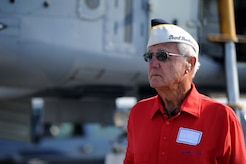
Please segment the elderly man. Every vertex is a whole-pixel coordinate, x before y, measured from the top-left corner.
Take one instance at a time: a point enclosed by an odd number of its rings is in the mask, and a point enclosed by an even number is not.
[[[133,107],[130,113],[128,123],[128,144],[124,161],[124,164],[138,164],[142,163],[155,164],[179,164],[183,163],[192,164],[246,164],[246,155],[244,139],[242,128],[235,114],[231,108],[199,93],[192,81],[199,67],[198,55],[199,53],[199,46],[193,37],[187,32],[176,25],[168,24],[159,18],[152,21],[152,26],[147,47],[147,53],[144,54],[144,59],[148,64],[148,77],[150,86],[157,91],[157,95],[140,101]]]

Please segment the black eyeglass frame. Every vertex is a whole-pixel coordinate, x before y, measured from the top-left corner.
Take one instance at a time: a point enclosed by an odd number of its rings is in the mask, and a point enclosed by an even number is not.
[[[162,61],[163,62],[167,60],[168,56],[172,56],[183,57],[187,57],[187,56],[179,54],[171,53],[165,50],[159,50],[155,53],[151,52],[147,52],[143,55],[144,59],[146,62],[150,62],[151,61],[153,56],[155,55],[158,61]]]

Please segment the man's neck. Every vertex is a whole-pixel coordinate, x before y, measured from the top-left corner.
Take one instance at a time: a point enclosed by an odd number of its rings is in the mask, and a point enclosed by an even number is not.
[[[184,85],[180,84],[175,86],[175,85],[170,88],[169,87],[165,87],[157,89],[157,91],[161,98],[163,102],[164,106],[164,107],[168,112],[172,112],[174,110],[178,108],[180,108],[180,106],[183,101],[191,89],[191,84],[187,85]]]

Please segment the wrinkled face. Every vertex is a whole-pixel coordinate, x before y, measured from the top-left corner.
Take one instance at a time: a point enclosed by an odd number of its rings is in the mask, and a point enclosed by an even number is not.
[[[181,55],[179,56],[168,56],[166,60],[164,61],[159,61],[154,54],[152,58],[149,62],[148,65],[148,76],[149,82],[151,87],[157,89],[163,87],[170,87],[174,85],[183,81],[185,77],[185,73],[187,65],[186,58]],[[163,43],[155,45],[149,47],[148,51],[153,53],[155,54],[161,50],[164,50],[171,53],[178,54],[179,54],[178,50],[177,45],[176,43]]]

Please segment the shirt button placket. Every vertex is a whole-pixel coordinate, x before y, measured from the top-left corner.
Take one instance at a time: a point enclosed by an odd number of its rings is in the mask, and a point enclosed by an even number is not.
[[[160,142],[159,150],[160,154],[160,157],[159,162],[161,163],[165,163],[167,162],[167,158],[168,144],[168,136],[170,133],[170,122],[166,120],[165,120],[161,130],[161,137],[162,135]]]

